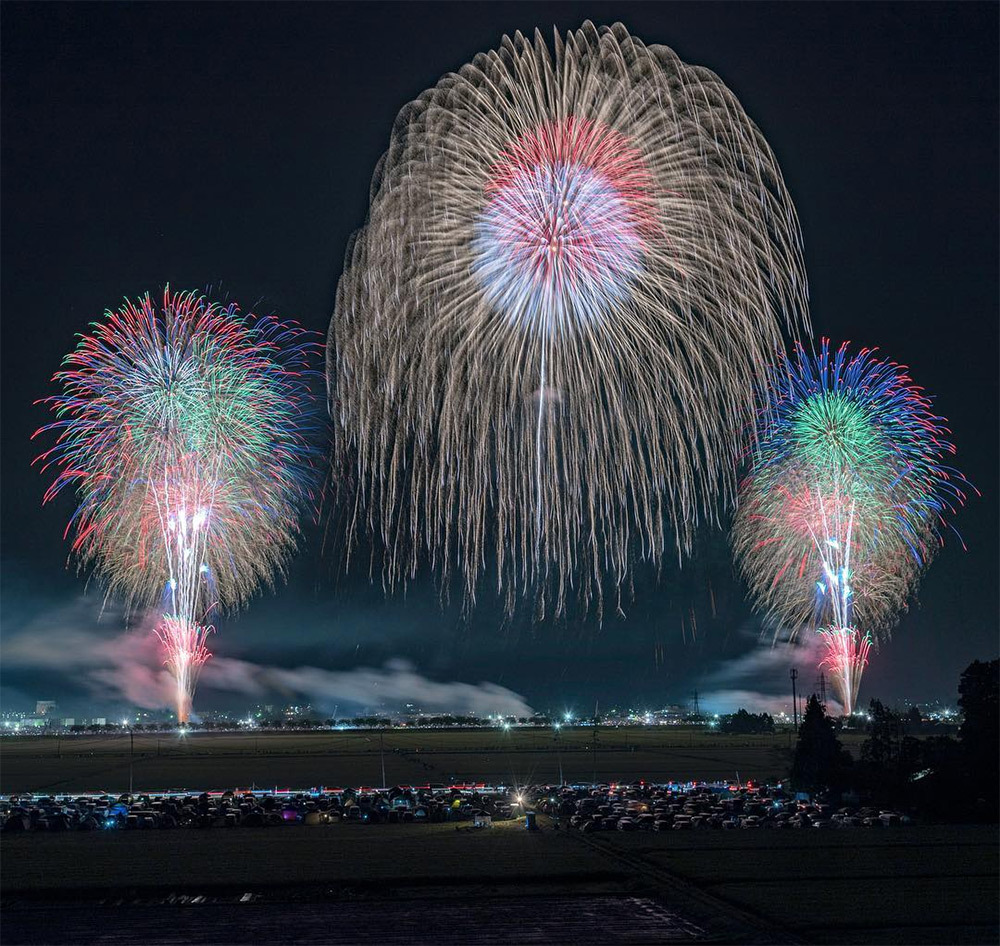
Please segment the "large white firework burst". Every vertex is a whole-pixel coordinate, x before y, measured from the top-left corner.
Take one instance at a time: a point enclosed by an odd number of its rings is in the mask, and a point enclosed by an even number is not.
[[[785,328],[808,333],[807,292],[797,219],[775,157],[733,94],[707,69],[685,65],[668,47],[643,45],[620,25],[599,29],[589,22],[548,48],[537,32],[533,42],[518,33],[403,108],[373,181],[369,220],[350,246],[328,338],[328,380],[338,459],[354,468],[358,487],[348,534],[368,533],[384,549],[383,578],[389,588],[413,575],[424,554],[446,582],[457,569],[471,605],[481,576],[490,571],[510,610],[523,594],[543,613],[560,613],[574,594],[585,608],[625,582],[634,556],[657,562],[670,547],[686,553],[699,520],[713,520],[735,493],[735,470],[757,391]]]

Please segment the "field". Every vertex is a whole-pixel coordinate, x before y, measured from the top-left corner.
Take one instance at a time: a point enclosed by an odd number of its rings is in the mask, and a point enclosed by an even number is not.
[[[603,781],[777,778],[786,775],[791,746],[791,734],[745,737],[717,735],[699,727],[600,727],[600,728],[537,729],[337,731],[283,733],[271,731],[237,733],[135,734],[131,755],[129,734],[3,737],[0,741],[0,794],[18,791],[58,792],[123,791],[129,786],[130,762],[134,790],[213,790],[239,787],[381,785],[383,762],[386,784],[450,783],[460,781],[523,784],[559,781]],[[861,737],[846,736],[844,743],[853,748]]]
[[[609,939],[638,943],[981,943],[997,941],[998,883],[996,830],[988,827],[917,825],[899,829],[711,831],[587,834],[560,829],[540,816],[541,831],[528,832],[512,821],[478,832],[462,824],[336,826],[0,835],[4,943],[174,944],[243,941],[347,944],[375,940],[388,944],[540,943],[605,944]],[[368,785],[385,783],[507,782],[521,785],[556,780],[592,780],[758,778],[781,777],[787,770],[790,736],[731,738],[691,727],[610,728],[561,730],[359,731],[144,734],[135,736],[130,763],[135,790]],[[128,786],[131,742],[127,734],[0,739],[1,791],[124,791]]]
[[[676,942],[807,943],[984,943],[997,941],[998,882],[996,832],[972,826],[917,826],[895,830],[684,832],[585,835],[555,830],[542,818],[542,831],[530,833],[511,822],[480,833],[447,825],[347,825],[263,829],[6,836],[0,838],[5,943],[56,942],[144,943],[216,942],[250,938],[269,943],[283,927],[282,941],[345,943],[376,939],[386,943],[459,942]]]

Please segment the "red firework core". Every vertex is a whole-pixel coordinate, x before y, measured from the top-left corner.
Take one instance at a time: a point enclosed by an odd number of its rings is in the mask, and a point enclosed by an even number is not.
[[[566,167],[588,169],[601,177],[629,209],[632,225],[647,236],[657,232],[653,179],[639,151],[625,135],[602,123],[570,116],[541,126],[518,139],[502,154],[492,168],[485,192],[491,197],[507,188],[518,186],[522,173],[540,168]]]

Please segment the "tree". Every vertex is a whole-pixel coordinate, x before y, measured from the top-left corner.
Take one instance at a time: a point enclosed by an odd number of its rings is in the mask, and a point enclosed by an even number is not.
[[[869,709],[868,739],[862,745],[860,754],[862,761],[877,768],[886,769],[894,765],[899,758],[902,729],[902,722],[899,716],[887,708],[879,700],[871,699]]]
[[[996,819],[998,798],[998,747],[1000,743],[1000,659],[986,662],[975,661],[962,673],[959,685],[959,705],[965,717],[958,733],[966,768],[972,780],[972,788],[984,806],[983,814],[991,820]]]
[[[773,733],[774,729],[773,719],[768,713],[752,714],[741,707],[736,713],[721,717],[719,728],[722,733],[747,734]]]
[[[959,739],[975,771],[996,775],[997,751],[1000,741],[1000,660],[984,662],[976,660],[961,675],[959,686],[959,705],[962,710],[964,718],[959,731]]]
[[[791,775],[793,785],[800,790],[816,791],[825,788],[840,788],[852,761],[849,754],[841,745],[837,739],[832,721],[827,716],[818,698],[814,695],[809,698],[794,754]]]

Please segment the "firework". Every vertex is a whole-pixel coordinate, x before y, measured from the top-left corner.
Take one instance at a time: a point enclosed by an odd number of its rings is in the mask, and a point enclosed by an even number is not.
[[[943,420],[932,413],[930,401],[898,364],[880,360],[867,348],[850,357],[846,344],[833,353],[825,339],[815,358],[798,345],[793,358],[785,358],[771,379],[767,404],[759,414],[750,471],[740,488],[740,505],[733,525],[733,550],[756,604],[777,624],[793,630],[810,626],[822,631],[827,654],[823,665],[833,670],[844,710],[850,713],[875,632],[889,628],[907,602],[922,571],[940,548],[944,521],[964,499],[965,480],[944,461],[955,452]]]
[[[58,472],[44,497],[47,502],[67,487],[75,490],[79,504],[65,531],[74,533],[72,548],[82,566],[92,567],[110,589],[138,608],[162,600],[163,619],[155,631],[165,647],[166,663],[177,681],[178,717],[186,719],[198,672],[207,658],[208,616],[217,608],[236,609],[260,586],[280,574],[298,539],[300,513],[311,498],[313,457],[309,361],[318,346],[297,326],[268,317],[241,314],[236,306],[221,307],[193,293],[172,293],[167,289],[159,309],[149,296],[107,314],[78,344],[55,377],[64,392],[45,401],[59,418],[37,432],[56,432],[56,445],[35,461]]]
[[[457,570],[469,604],[488,570],[511,610],[518,595],[533,595],[539,612],[561,613],[571,592],[587,607],[607,583],[619,589],[635,556],[657,562],[669,547],[688,552],[694,528],[735,494],[735,464],[757,390],[786,325],[808,331],[805,281],[797,218],[772,152],[731,92],[710,71],[686,65],[664,46],[645,46],[619,25],[599,30],[589,23],[547,48],[539,33],[533,43],[519,34],[442,81],[402,111],[374,180],[368,223],[352,242],[338,292],[328,343],[328,385],[338,458],[359,484],[348,538],[367,532],[384,548],[384,581],[389,588],[412,577],[424,552],[446,582]]]
[[[862,674],[868,662],[868,655],[873,642],[871,636],[849,627],[830,627],[820,630],[824,652],[820,667],[829,673],[845,714],[851,714],[856,705]]]

